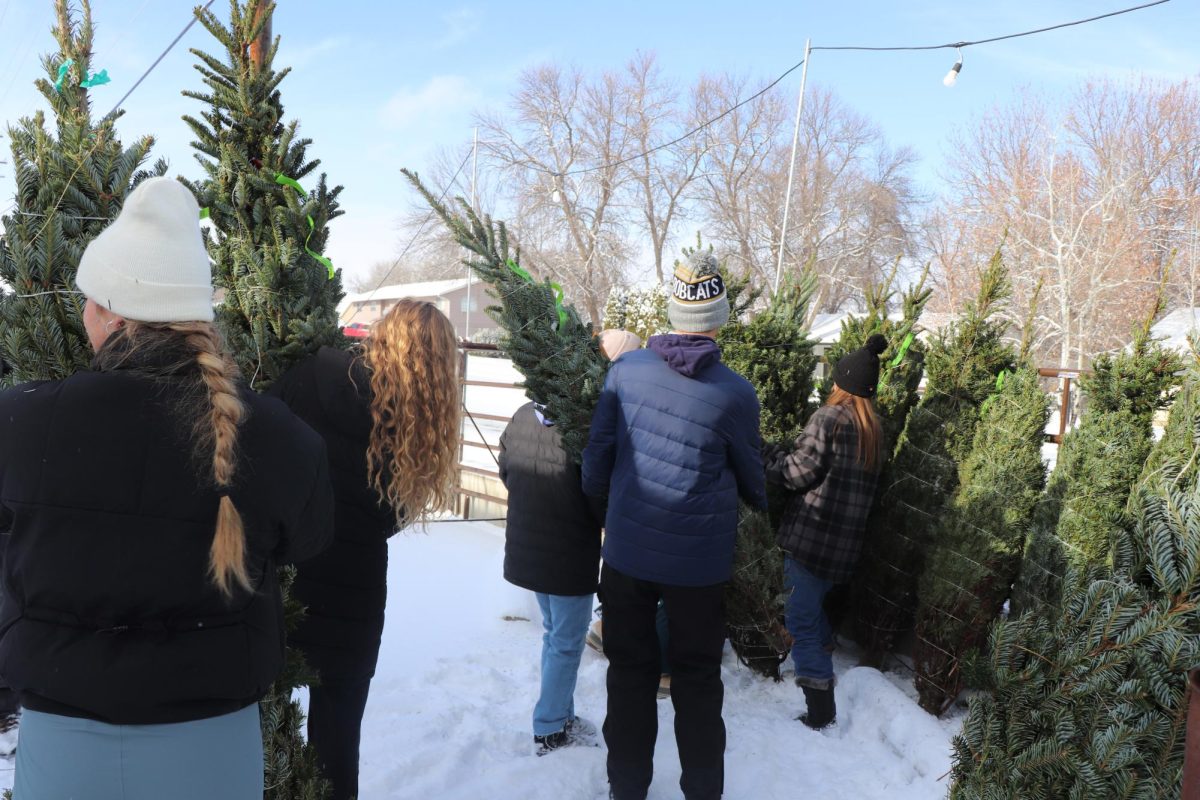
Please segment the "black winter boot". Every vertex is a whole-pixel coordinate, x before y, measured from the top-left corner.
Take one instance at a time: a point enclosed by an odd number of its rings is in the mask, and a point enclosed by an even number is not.
[[[820,690],[802,686],[807,706],[807,711],[796,719],[813,730],[822,730],[836,723],[836,709],[833,688]]]

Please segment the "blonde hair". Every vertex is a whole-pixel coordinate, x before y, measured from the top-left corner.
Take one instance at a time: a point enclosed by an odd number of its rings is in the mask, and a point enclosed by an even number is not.
[[[162,363],[155,362],[149,371],[172,373],[189,361],[196,363],[205,391],[206,408],[203,412],[191,406],[178,409],[181,416],[195,419],[193,434],[195,453],[200,457],[211,455],[212,478],[220,494],[217,521],[209,556],[209,574],[215,585],[225,597],[232,597],[234,585],[249,592],[253,589],[246,563],[246,544],[242,518],[227,491],[232,484],[237,465],[237,443],[240,424],[246,416],[247,409],[239,394],[239,371],[215,326],[206,322],[147,323],[127,321],[121,329],[113,334],[97,354],[95,364],[99,369],[112,368],[127,361],[140,362],[147,356],[165,354],[175,358]]]
[[[366,342],[364,359],[370,373],[372,430],[367,455],[369,478],[380,498],[394,509],[397,523],[401,525],[451,507],[457,485],[461,406],[456,337],[450,321],[432,303],[402,298],[373,328]]]
[[[831,406],[847,406],[851,411],[858,437],[858,463],[865,469],[871,472],[878,472],[883,460],[882,448],[883,438],[881,425],[872,399],[853,395],[835,384],[826,403]]]

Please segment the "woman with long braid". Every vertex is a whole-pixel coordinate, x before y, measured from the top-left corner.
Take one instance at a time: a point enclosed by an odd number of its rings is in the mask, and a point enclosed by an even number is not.
[[[452,505],[458,472],[458,440],[461,420],[457,346],[451,322],[428,301],[400,300],[373,328],[363,348],[350,351],[325,348],[292,368],[270,389],[326,440],[336,500],[336,530],[333,546],[315,558],[300,564],[293,590],[308,612],[289,640],[300,647],[319,674],[319,684],[310,689],[308,737],[333,787],[333,800],[357,797],[361,724],[381,642],[386,598],[387,539],[402,527]]]
[[[24,710],[15,774],[15,800],[76,797],[94,800],[260,798],[263,790],[262,744],[257,703],[282,667],[284,634],[276,565],[316,554],[331,538],[333,503],[323,442],[280,403],[245,390],[213,324],[212,286],[195,197],[174,179],[147,179],[128,196],[120,216],[89,245],[81,260],[76,282],[87,299],[82,320],[95,354],[92,369],[63,380],[28,383],[0,394],[0,531],[8,541],[0,616],[0,672],[19,692]]]

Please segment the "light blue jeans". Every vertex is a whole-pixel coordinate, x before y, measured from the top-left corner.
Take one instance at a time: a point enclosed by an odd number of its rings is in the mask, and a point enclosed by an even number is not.
[[[152,725],[119,725],[28,710],[22,712],[15,770],[14,800],[215,800],[261,800],[263,789],[262,737],[257,703],[241,710],[217,717],[181,723]]]
[[[535,736],[545,736],[563,730],[567,722],[574,718],[573,696],[593,603],[593,595],[565,596],[535,593],[542,615],[544,628],[541,667],[541,690],[533,714],[533,731]]]
[[[825,596],[834,584],[815,576],[789,556],[785,556],[785,618],[786,626],[793,639],[792,656],[797,684],[815,689],[831,689],[834,681],[832,655],[828,648],[832,641],[832,631],[823,607]]]

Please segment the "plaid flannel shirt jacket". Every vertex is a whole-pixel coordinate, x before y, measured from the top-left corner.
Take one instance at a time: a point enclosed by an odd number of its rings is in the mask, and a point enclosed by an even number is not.
[[[861,553],[867,519],[873,505],[878,478],[877,474],[863,468],[858,461],[858,435],[852,412],[847,406],[826,406],[816,411],[790,451],[782,448],[766,454],[765,464],[768,480],[782,484],[793,491],[779,533],[779,545],[814,576],[836,583],[846,582],[852,577]]]

